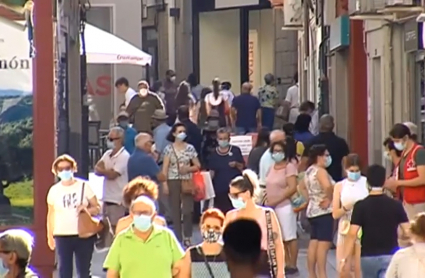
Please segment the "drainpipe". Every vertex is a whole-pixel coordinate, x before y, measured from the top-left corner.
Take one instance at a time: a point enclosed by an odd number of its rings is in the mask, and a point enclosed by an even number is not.
[[[310,65],[309,61],[310,61],[310,34],[309,18],[310,14],[308,2],[309,1],[303,0],[303,16],[304,20],[303,25],[304,47],[304,54],[303,75],[302,85],[303,91],[303,95],[304,95],[308,98],[308,86],[309,80],[308,82],[309,77],[308,73],[309,73],[308,69]]]
[[[176,70],[176,26],[175,17],[170,16],[170,9],[172,9],[176,7],[176,0],[168,0],[167,2],[168,24],[168,56],[169,64],[168,68],[174,70]]]

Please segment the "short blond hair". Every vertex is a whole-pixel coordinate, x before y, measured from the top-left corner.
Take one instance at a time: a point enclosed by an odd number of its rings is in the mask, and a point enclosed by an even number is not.
[[[71,165],[72,170],[77,171],[77,163],[74,158],[67,154],[64,154],[57,157],[52,164],[52,166],[51,170],[54,175],[57,175],[57,167],[59,163],[65,161],[70,163]]]

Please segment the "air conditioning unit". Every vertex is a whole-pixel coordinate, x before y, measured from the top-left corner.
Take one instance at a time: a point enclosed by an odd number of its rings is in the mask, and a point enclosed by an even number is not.
[[[387,7],[398,6],[414,6],[419,1],[411,0],[386,0],[386,3],[385,3]]]

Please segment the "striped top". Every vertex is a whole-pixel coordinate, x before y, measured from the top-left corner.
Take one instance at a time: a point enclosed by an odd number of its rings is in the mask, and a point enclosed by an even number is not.
[[[223,251],[222,251],[217,255],[207,255],[204,257],[198,249],[199,245],[190,247],[190,252],[192,264],[191,265],[191,278],[211,278],[211,275],[206,264],[205,259],[207,260],[213,274],[213,278],[230,278],[230,274],[228,270]]]

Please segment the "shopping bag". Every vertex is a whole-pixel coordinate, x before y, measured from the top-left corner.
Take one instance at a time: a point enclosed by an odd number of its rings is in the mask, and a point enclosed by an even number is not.
[[[212,181],[211,175],[209,171],[202,171],[201,173],[203,177],[205,188],[205,196],[203,200],[209,200],[215,198],[215,192]]]
[[[197,201],[205,200],[204,199],[206,194],[205,189],[205,184],[203,176],[201,172],[199,171],[194,173],[192,178],[195,189],[194,200]]]

